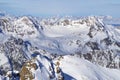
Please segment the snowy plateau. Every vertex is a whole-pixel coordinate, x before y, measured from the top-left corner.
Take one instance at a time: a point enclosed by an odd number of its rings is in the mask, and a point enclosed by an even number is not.
[[[34,17],[27,16],[17,17],[6,15],[1,15],[0,18],[0,80],[120,80],[120,27],[116,27],[113,25],[108,24],[104,22],[104,17],[100,17],[92,16],[80,18],[64,17],[58,17],[41,19]]]

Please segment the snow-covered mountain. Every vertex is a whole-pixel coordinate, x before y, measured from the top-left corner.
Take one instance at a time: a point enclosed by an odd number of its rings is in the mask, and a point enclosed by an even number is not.
[[[120,75],[120,29],[115,27],[111,25],[106,25],[108,24],[104,23],[103,18],[97,17],[92,16],[83,18],[74,18],[70,17],[56,18],[43,19],[41,20],[37,18],[33,17],[29,17],[25,16],[21,17],[14,17],[3,15],[4,16],[0,16],[0,79],[3,80],[119,80],[120,78],[119,73]]]

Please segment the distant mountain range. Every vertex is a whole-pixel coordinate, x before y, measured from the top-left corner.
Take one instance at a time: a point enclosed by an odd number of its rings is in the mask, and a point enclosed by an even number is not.
[[[120,75],[120,29],[118,24],[116,29],[116,23],[109,24],[108,21],[112,20],[114,19],[104,17],[100,17],[92,16],[80,18],[64,17],[61,18],[57,17],[47,19],[39,19],[35,17],[26,16],[20,17],[15,17],[7,15],[1,14],[0,12],[0,68],[0,80],[119,80],[120,78],[119,73]]]

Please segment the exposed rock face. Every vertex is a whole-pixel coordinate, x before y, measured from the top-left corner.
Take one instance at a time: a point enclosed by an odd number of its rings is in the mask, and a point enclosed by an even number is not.
[[[27,58],[24,51],[23,50],[24,46],[23,45],[23,40],[21,39],[17,39],[13,37],[9,37],[11,38],[7,38],[9,39],[7,40],[3,43],[1,45],[1,51],[0,49],[1,53],[0,54],[4,54],[4,58],[6,61],[4,64],[0,65],[0,69],[3,73],[1,74],[5,75],[7,72],[8,71],[12,71],[10,70],[15,71],[13,70],[19,71],[21,68],[23,64],[27,59]]]
[[[37,64],[33,61],[35,60],[31,60],[26,62],[25,62],[23,66],[22,67],[21,71],[20,72],[20,80],[29,80],[27,79],[31,80],[35,79],[35,76],[33,75],[36,75],[32,72],[37,69]]]

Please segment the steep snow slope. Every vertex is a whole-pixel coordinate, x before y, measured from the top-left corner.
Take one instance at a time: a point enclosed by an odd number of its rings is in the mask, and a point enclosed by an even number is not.
[[[24,79],[27,78],[27,79],[42,80],[76,80],[116,80],[120,79],[119,75],[120,71],[119,72],[120,66],[120,41],[119,43],[120,35],[120,30],[117,28],[112,27],[114,26],[108,25],[103,23],[101,18],[95,17],[88,17],[80,19],[64,18],[57,18],[45,19],[41,20],[31,17],[23,16],[25,17],[23,17],[22,17],[0,16],[0,75],[3,79],[14,80]]]
[[[89,62],[89,61],[82,59],[79,58],[74,56],[64,56],[64,57],[60,62],[60,67],[62,70],[63,71],[65,80],[73,80],[71,79],[76,80],[119,80],[120,78],[119,73],[120,75],[120,71],[118,70],[113,69],[109,69],[101,67],[98,65],[94,65],[94,64]]]

